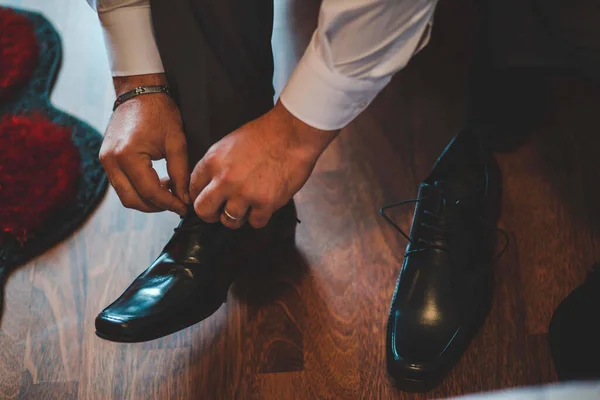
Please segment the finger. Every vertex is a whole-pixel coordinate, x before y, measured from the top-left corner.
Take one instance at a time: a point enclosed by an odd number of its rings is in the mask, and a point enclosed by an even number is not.
[[[190,179],[189,192],[191,199],[194,203],[196,199],[205,188],[212,180],[212,176],[207,166],[207,164],[202,158],[196,165],[191,175]]]
[[[170,190],[172,189],[172,184],[170,179],[167,175],[167,177],[160,178],[160,186]]]
[[[233,229],[237,229],[241,227],[245,222],[247,213],[249,209],[249,205],[243,198],[239,197],[234,197],[236,198],[229,199],[226,203],[221,214],[221,223],[226,226]]]
[[[166,189],[160,186],[160,181],[158,176],[152,165],[150,158],[145,156],[126,157],[119,162],[122,167],[122,170],[128,178],[134,188],[140,196],[145,202],[153,204],[157,207],[175,212],[181,215],[185,215],[186,211],[186,207],[184,203],[174,195]]]
[[[164,211],[165,210],[143,200],[131,184],[126,176],[120,171],[116,170],[107,175],[109,176],[109,180],[124,207],[148,213],[152,213]]]
[[[144,201],[135,190],[124,173],[122,173],[115,157],[101,151],[99,158],[111,185],[114,189],[124,207],[138,210],[144,212],[157,212],[165,210],[157,207]]]
[[[165,150],[166,165],[168,174],[171,179],[172,189],[175,195],[186,204],[190,204],[189,186],[190,182],[190,177],[188,161],[187,148],[186,143],[184,139],[170,139],[166,141]]]
[[[262,228],[267,225],[274,211],[273,209],[269,208],[252,207],[250,213],[248,217],[248,223],[254,228],[258,229]]]
[[[197,215],[205,222],[210,223],[218,222],[220,220],[221,208],[226,199],[225,193],[215,179],[207,185],[197,197],[194,203],[194,208]]]

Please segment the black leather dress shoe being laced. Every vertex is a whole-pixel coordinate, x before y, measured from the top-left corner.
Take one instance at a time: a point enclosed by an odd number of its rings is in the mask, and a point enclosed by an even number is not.
[[[268,254],[272,250],[285,246],[293,246],[297,219],[294,203],[290,202],[273,215],[267,226],[261,229],[253,229],[247,224],[237,231],[226,228],[221,223],[209,224],[202,222],[191,208],[175,229],[175,233],[156,260],[139,276],[132,283],[121,296],[98,315],[95,322],[97,335],[103,339],[120,342],[138,342],[152,340],[178,331],[203,320],[211,315],[225,302],[229,288],[238,273],[242,264],[253,262],[259,254]]]
[[[438,159],[428,178],[421,183],[417,199],[405,201],[382,209],[382,213],[409,241],[391,305],[387,329],[386,354],[388,371],[397,386],[406,391],[427,391],[438,385],[459,359],[487,316],[492,299],[493,281],[492,265],[496,215],[491,215],[488,206],[497,206],[497,201],[491,204],[492,186],[499,189],[490,172],[494,159],[482,149],[479,139],[465,130],[455,137]],[[410,235],[406,235],[384,212],[388,208],[407,203],[416,203]]]

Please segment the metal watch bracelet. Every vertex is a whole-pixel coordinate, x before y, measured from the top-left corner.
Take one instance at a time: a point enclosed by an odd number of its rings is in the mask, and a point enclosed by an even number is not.
[[[114,112],[117,107],[128,100],[143,94],[162,93],[170,94],[169,86],[164,85],[154,85],[150,86],[143,86],[137,87],[117,97],[114,103],[113,110]]]

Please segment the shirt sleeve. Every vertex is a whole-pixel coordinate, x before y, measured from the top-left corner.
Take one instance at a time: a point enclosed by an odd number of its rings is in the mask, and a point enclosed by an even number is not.
[[[318,26],[307,49],[282,92],[280,99],[283,104],[295,117],[316,128],[326,130],[341,129],[360,114],[389,82],[393,74],[405,66],[414,54],[427,44],[437,0],[323,0],[319,15]]]
[[[99,18],[103,31],[111,69],[113,76],[139,75],[165,72],[162,63],[156,44],[152,25],[149,0],[87,0],[91,7],[98,12]]]

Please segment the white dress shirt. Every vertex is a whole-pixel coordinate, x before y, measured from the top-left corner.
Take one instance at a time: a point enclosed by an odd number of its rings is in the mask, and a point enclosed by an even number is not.
[[[319,14],[318,25],[309,45],[281,94],[280,100],[291,113],[304,122],[316,128],[330,130],[342,128],[363,111],[391,79],[392,75],[406,65],[413,55],[427,44],[435,7],[438,0],[323,0]],[[164,71],[154,38],[151,21],[149,0],[86,0],[98,13],[103,28],[113,76],[120,76],[159,73]]]

